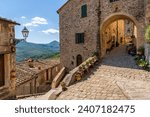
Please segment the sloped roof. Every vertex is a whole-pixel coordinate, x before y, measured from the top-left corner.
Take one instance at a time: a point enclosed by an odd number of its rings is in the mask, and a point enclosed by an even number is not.
[[[44,70],[45,70],[54,66],[60,63],[59,60],[53,60],[49,59],[51,60],[45,60],[39,61],[41,60],[33,61],[34,64],[34,68],[30,68],[28,65],[28,62],[26,61],[22,62],[18,62],[16,65],[16,77],[17,75],[16,82],[16,86],[18,86],[33,79],[34,78],[41,72]],[[40,66],[40,70],[39,68]]]
[[[0,16],[0,20],[8,22],[16,25],[21,25],[15,21],[12,21],[12,20],[1,17]]]

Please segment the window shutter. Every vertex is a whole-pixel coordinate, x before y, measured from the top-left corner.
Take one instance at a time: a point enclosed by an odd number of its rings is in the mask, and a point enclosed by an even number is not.
[[[81,14],[82,12],[81,16],[83,17],[87,17],[87,5],[83,5],[81,9]]]

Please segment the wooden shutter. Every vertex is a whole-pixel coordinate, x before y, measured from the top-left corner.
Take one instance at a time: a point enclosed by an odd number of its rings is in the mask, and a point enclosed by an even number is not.
[[[81,16],[83,17],[87,17],[87,5],[83,5],[81,8]]]

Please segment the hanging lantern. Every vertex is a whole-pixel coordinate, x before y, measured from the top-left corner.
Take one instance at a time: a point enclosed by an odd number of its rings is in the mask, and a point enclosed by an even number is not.
[[[23,30],[22,29],[22,34],[25,39],[26,40],[29,34],[29,32],[27,28],[25,26]]]

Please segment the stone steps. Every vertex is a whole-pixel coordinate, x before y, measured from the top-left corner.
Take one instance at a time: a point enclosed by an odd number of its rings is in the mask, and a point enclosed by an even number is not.
[[[8,99],[9,97],[9,91],[8,87],[3,87],[1,88],[0,89],[0,100]]]

